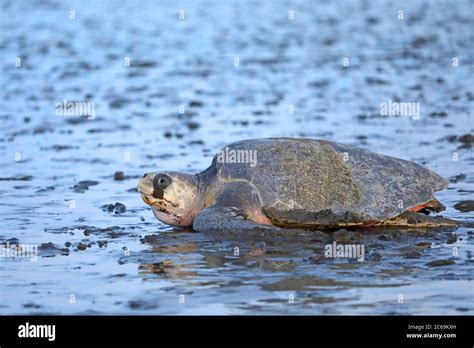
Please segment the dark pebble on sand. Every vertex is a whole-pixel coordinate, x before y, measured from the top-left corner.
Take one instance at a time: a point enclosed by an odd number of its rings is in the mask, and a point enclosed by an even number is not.
[[[34,192],[37,193],[41,193],[53,191],[55,190],[55,187],[53,186],[49,186],[44,188],[39,189],[36,191]]]
[[[204,145],[204,142],[201,140],[193,140],[187,143],[190,145]]]
[[[109,107],[113,109],[120,109],[122,108],[127,104],[131,102],[128,99],[124,98],[117,98],[109,102]]]
[[[474,211],[474,200],[464,200],[466,201],[461,201],[454,205],[454,208],[462,212],[469,212]]]
[[[111,213],[113,212],[116,214],[121,214],[125,212],[126,210],[126,206],[123,204],[119,202],[114,203],[116,204],[108,204],[101,206],[102,210],[107,211]]]
[[[440,112],[432,112],[430,113],[430,117],[437,118],[444,118],[448,116],[448,114],[446,112],[442,111]]]
[[[171,138],[172,137],[172,133],[168,131],[167,131],[163,134],[165,138]]]
[[[455,176],[450,179],[450,182],[455,183],[460,182],[458,181],[463,181],[466,177],[466,175],[462,173],[459,174]]]
[[[451,135],[446,137],[447,141],[451,142],[452,143],[456,141],[457,141],[457,136],[455,135]]]
[[[116,203],[115,206],[115,214],[120,214],[125,212],[126,210],[126,206],[124,204],[120,203]]]
[[[124,172],[122,171],[118,171],[114,173],[114,180],[116,181],[120,181],[124,180],[125,176],[124,177]]]
[[[94,186],[99,184],[99,182],[91,180],[85,180],[79,182],[72,187],[73,191],[78,193],[82,193],[89,189],[90,186]]]
[[[436,35],[430,35],[426,36],[420,36],[416,37],[412,40],[411,44],[413,48],[418,48],[426,46],[433,43],[437,41],[438,39]]]
[[[155,309],[159,306],[155,303],[149,303],[144,301],[138,300],[136,301],[129,301],[128,304],[129,308],[134,309],[139,309],[144,310],[151,309]]]
[[[200,126],[200,124],[196,122],[192,122],[192,121],[187,124],[188,129],[193,130],[198,129]]]
[[[6,240],[5,244],[9,243],[7,244],[11,245],[19,245],[19,243],[20,243],[18,238],[11,238],[7,240]]]
[[[65,246],[69,248],[72,244],[70,242],[66,242],[65,245]]]
[[[452,244],[456,242],[457,240],[457,235],[452,233],[449,233],[447,236],[447,244]]]
[[[390,81],[389,81],[375,77],[366,77],[366,83],[369,85],[389,85],[391,84]]]
[[[87,249],[87,245],[83,243],[79,243],[77,246],[77,249],[80,250],[85,250]]]
[[[461,143],[462,144],[458,147],[460,148],[469,149],[471,148],[473,143],[474,143],[474,135],[470,134],[465,134],[463,135],[458,137],[454,135],[449,136],[446,138],[448,141],[453,143],[456,142],[456,141]]]
[[[455,261],[451,259],[446,259],[442,260],[438,260],[427,263],[426,266],[433,267],[437,267],[449,265],[455,264]]]
[[[56,248],[54,244],[55,243],[49,242],[47,243],[42,243],[39,247],[40,250],[52,250]]]
[[[150,68],[155,67],[157,66],[157,62],[148,60],[134,60],[133,62],[132,60],[130,65],[131,67],[140,68]]]
[[[39,254],[43,257],[53,257],[57,255],[69,255],[70,250],[67,248],[61,248],[57,246],[53,243],[51,242],[47,242],[49,243],[42,243],[38,248]]]
[[[459,141],[465,144],[472,144],[474,141],[474,135],[472,134],[466,134],[464,135],[459,137]]]
[[[113,212],[115,205],[113,204],[107,204],[101,207],[102,209],[102,210],[110,212]]]
[[[27,175],[25,176],[7,177],[0,177],[0,181],[31,181],[33,177],[29,175]]]
[[[203,103],[199,101],[195,100],[193,100],[189,102],[189,106],[192,107],[202,107],[203,105]]]

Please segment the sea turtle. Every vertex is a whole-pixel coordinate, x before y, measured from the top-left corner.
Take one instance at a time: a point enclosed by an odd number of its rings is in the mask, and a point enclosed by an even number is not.
[[[383,225],[431,227],[453,225],[452,221],[438,217],[428,217],[428,213],[446,209],[432,194],[447,187],[448,181],[431,171],[413,162],[378,154],[351,146],[323,140],[296,138],[266,138],[238,141],[227,146],[216,154],[210,167],[195,175],[168,171],[145,174],[138,184],[138,189],[145,203],[151,206],[156,218],[169,225],[191,227],[197,231],[236,231],[282,229],[315,229]]]

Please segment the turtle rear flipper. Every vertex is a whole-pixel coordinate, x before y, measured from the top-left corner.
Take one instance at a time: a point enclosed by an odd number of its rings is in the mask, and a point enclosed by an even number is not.
[[[422,213],[411,211],[407,211],[397,216],[387,220],[386,220],[380,224],[385,226],[410,227],[422,227],[420,228],[429,227],[456,227],[459,225],[456,221],[446,218],[438,216],[428,216]]]
[[[408,211],[417,212],[419,212],[427,215],[431,212],[435,212],[438,213],[445,210],[446,208],[444,205],[439,202],[436,198],[432,198],[432,199],[425,203],[409,208]]]

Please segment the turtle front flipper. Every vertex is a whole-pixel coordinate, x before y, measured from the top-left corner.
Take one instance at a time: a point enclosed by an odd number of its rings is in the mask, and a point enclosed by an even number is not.
[[[194,231],[230,232],[274,232],[291,233],[290,230],[274,226],[262,210],[258,193],[252,185],[244,181],[232,181],[224,183],[226,184],[216,198],[215,204],[201,211],[195,218],[193,224]]]
[[[232,207],[215,205],[205,209],[196,216],[193,225],[193,230],[200,232],[225,233],[226,235],[239,234],[255,235],[272,237],[273,236],[285,236],[308,235],[309,231],[302,229],[294,228],[285,228],[259,223],[252,220],[249,220],[242,210],[236,207]]]

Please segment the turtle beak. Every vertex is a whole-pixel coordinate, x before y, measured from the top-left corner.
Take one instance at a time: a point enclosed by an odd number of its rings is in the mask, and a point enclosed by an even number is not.
[[[142,179],[141,178],[138,184],[137,189],[141,194],[148,195],[152,195],[154,191],[153,183],[153,179],[151,178],[149,174],[145,174]]]
[[[150,205],[154,205],[157,201],[157,200],[153,198],[154,187],[153,186],[153,180],[150,176],[150,174],[145,174],[138,184],[137,189],[140,194],[142,199],[146,204]]]

